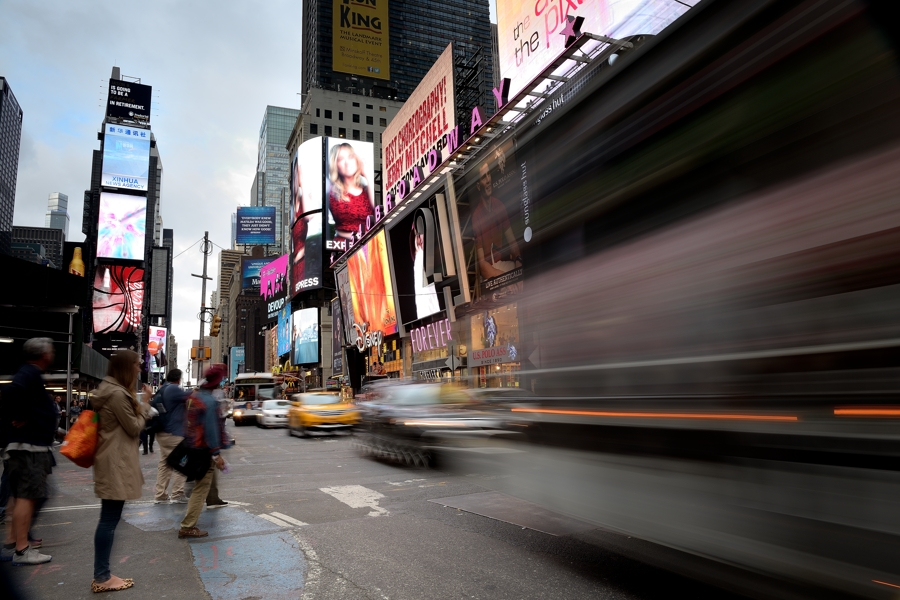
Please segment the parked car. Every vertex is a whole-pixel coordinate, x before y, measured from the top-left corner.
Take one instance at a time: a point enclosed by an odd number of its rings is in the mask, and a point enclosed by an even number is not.
[[[290,402],[286,400],[267,400],[262,403],[261,409],[257,415],[257,424],[261,427],[282,427],[287,426],[288,422],[287,414],[290,407]]]
[[[288,415],[288,434],[304,437],[311,432],[323,432],[350,431],[359,421],[359,411],[355,405],[342,399],[339,393],[328,391],[312,391],[293,395]]]

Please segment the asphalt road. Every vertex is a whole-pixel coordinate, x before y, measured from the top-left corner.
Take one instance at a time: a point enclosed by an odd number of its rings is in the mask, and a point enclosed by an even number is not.
[[[157,454],[140,457],[145,479],[143,501],[128,503],[117,531],[111,564],[115,575],[134,578],[136,586],[115,596],[135,599],[180,599],[265,600],[287,598],[340,600],[477,598],[481,599],[559,598],[576,599],[736,598],[727,592],[633,558],[642,554],[657,560],[660,553],[641,542],[586,526],[566,535],[554,535],[432,502],[444,498],[476,498],[490,489],[489,482],[477,476],[398,466],[362,457],[353,447],[351,437],[291,438],[285,429],[230,428],[239,443],[225,453],[231,470],[220,478],[220,496],[238,505],[203,513],[199,526],[210,531],[210,537],[193,541],[177,540],[176,531],[186,505],[153,505]],[[35,534],[44,539],[44,552],[53,555],[52,563],[34,567],[14,567],[4,562],[0,569],[28,599],[57,599],[97,598],[90,591],[93,557],[93,534],[99,514],[99,501],[94,497],[91,471],[77,467],[57,454],[59,464],[52,475],[54,495],[36,525]]]

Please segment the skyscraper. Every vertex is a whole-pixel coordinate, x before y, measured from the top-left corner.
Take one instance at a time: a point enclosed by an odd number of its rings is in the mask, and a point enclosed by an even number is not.
[[[9,254],[11,250],[11,236],[13,224],[18,163],[22,125],[23,113],[6,79],[0,75],[0,253]]]
[[[45,216],[45,227],[63,230],[63,240],[68,240],[69,216],[67,212],[68,196],[62,193],[54,192],[49,195],[48,207],[48,211]]]
[[[388,41],[388,55],[383,57],[383,69],[358,65],[336,58],[335,51],[355,44],[352,40],[334,38],[335,17],[333,7],[339,7],[337,24],[355,25],[353,6],[356,1],[304,0],[303,11],[302,91],[305,96],[313,88],[324,89],[380,98],[406,100],[450,42],[459,59],[470,58],[479,53],[483,81],[477,82],[482,94],[481,104],[489,109],[493,108],[492,87],[492,63],[489,0],[443,0],[439,2],[425,2],[409,0],[369,0],[366,4],[378,11],[379,3],[387,4],[387,9],[380,8],[387,17],[386,23],[379,21],[376,27]],[[363,55],[371,48],[361,44]]]
[[[255,204],[276,207],[276,254],[289,252],[290,241],[283,238],[282,224],[284,215],[289,209],[288,177],[289,173],[289,155],[286,148],[292,130],[300,111],[296,109],[271,106],[267,106],[259,132],[257,175],[252,188],[257,192]]]
[[[163,229],[162,242],[162,246],[169,249],[168,280],[168,294],[166,304],[166,324],[171,333],[172,325],[173,289],[174,272],[172,263],[174,248],[174,237],[172,229]]]

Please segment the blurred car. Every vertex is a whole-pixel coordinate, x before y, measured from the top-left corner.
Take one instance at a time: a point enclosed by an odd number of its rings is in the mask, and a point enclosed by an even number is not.
[[[257,423],[257,418],[260,413],[261,402],[256,402],[249,401],[245,402],[235,402],[232,417],[235,426],[239,426]]]
[[[355,404],[342,400],[339,393],[328,391],[313,391],[294,395],[288,413],[288,434],[304,437],[310,432],[349,431],[359,422],[359,412]]]
[[[288,411],[290,407],[290,402],[286,400],[267,400],[262,403],[261,409],[257,415],[257,425],[261,427],[283,427],[288,425]]]

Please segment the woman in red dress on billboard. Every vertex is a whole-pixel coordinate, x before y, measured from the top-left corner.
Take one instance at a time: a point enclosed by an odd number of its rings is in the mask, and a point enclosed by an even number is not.
[[[335,236],[348,239],[362,226],[365,233],[366,217],[374,216],[374,198],[364,174],[364,166],[351,144],[345,142],[332,147],[329,156],[329,176],[331,187],[328,197],[329,207],[335,226]]]

